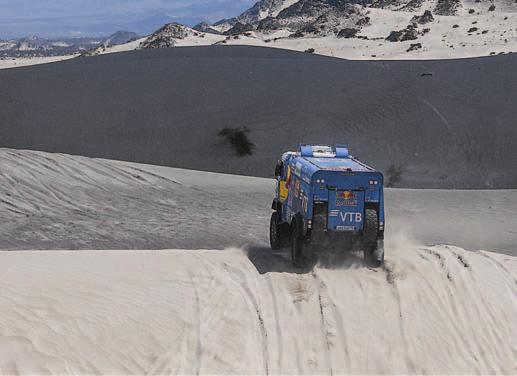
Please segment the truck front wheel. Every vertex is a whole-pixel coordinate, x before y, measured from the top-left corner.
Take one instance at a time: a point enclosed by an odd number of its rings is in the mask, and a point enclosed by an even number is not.
[[[277,250],[283,247],[284,243],[285,237],[284,225],[280,223],[280,217],[277,211],[274,211],[271,216],[270,223],[270,244],[272,250]]]

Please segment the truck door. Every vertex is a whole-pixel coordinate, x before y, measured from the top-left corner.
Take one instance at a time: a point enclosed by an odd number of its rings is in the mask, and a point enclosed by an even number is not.
[[[328,231],[360,231],[363,229],[364,211],[364,206],[365,190],[329,190],[328,205]]]

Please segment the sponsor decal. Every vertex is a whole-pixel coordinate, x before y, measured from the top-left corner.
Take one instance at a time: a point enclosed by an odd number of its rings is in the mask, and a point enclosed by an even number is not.
[[[354,222],[358,223],[362,222],[362,213],[358,212],[354,213],[352,212],[344,212],[346,213],[340,212],[340,217],[343,223],[344,222]]]
[[[337,193],[336,198],[336,203],[335,201],[336,206],[357,206],[357,197],[355,193],[351,191],[341,191]]]
[[[295,185],[295,197],[297,197],[298,198],[300,194],[300,182],[297,178]]]
[[[363,218],[362,213],[358,212],[341,212],[338,210],[331,210],[329,213],[329,217],[335,217],[333,218],[339,217],[343,223],[350,222],[361,223]]]
[[[294,170],[294,174],[299,177],[300,177],[302,168],[302,164],[301,162],[297,162],[295,165]]]
[[[288,190],[287,186],[286,181],[281,180],[278,185],[277,190],[279,190],[279,198],[282,203],[285,202],[288,196]]]

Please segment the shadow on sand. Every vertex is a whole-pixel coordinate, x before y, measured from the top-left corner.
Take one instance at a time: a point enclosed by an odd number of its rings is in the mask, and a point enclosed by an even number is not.
[[[308,262],[306,266],[302,268],[293,267],[290,257],[288,248],[276,251],[271,250],[269,247],[263,246],[252,245],[245,248],[248,258],[260,274],[270,273],[268,272],[285,273],[304,274],[312,272],[315,267],[326,269],[349,269],[370,268],[366,264],[360,252],[324,253],[320,254],[316,257]]]

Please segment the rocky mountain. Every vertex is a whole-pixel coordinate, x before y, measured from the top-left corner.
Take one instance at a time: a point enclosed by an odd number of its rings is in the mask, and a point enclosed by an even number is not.
[[[123,44],[130,42],[139,38],[139,35],[133,32],[125,31],[117,31],[102,42],[103,45],[108,46],[113,46]]]
[[[28,37],[4,41],[0,41],[0,57],[4,58],[9,57],[40,57],[53,56],[72,55],[90,49],[102,42],[102,38],[90,37],[92,38],[74,38],[52,39],[40,38],[36,36],[28,36]]]
[[[222,32],[227,35],[237,35],[255,30],[266,33],[282,29],[286,29],[292,32],[294,37],[298,37],[308,34],[322,35],[337,34],[345,28],[359,28],[369,22],[363,8],[351,1],[345,0],[262,0],[234,19],[222,21],[213,25],[223,28]]]
[[[82,54],[81,56],[95,56],[113,53],[143,49],[155,49],[194,45],[212,45],[224,41],[226,37],[222,35],[216,30],[209,32],[202,32],[178,23],[168,23],[152,34],[138,39],[133,38],[127,43],[116,45],[111,45],[104,43]],[[198,24],[196,28],[203,29],[204,25]]]
[[[273,18],[278,16],[280,12],[294,4],[298,2],[298,0],[261,0],[256,3],[249,9],[240,15],[237,19],[241,23],[257,25],[259,21],[269,17]]]
[[[48,39],[35,36],[3,41],[0,40],[0,57],[6,58],[11,57],[44,57],[70,55],[88,52],[98,49],[124,44],[139,38],[137,34],[129,31],[118,31],[108,37],[63,38],[61,39]]]
[[[214,34],[218,35],[222,33],[207,22],[202,22],[197,24],[191,29],[201,32]]]
[[[500,8],[511,11],[517,11],[517,2],[513,0],[260,0],[247,10],[235,18],[222,20],[212,25],[205,25],[205,28],[212,27],[228,35],[235,35],[254,30],[262,32],[269,32],[281,29],[287,29],[299,37],[309,34],[321,35],[338,34],[343,30],[352,28],[358,30],[369,24],[370,20],[366,14],[368,9],[384,9],[393,11],[416,12],[430,12],[437,15],[446,16],[452,16],[464,13],[470,14],[488,12]]]
[[[517,52],[517,0],[260,0],[240,15],[211,24],[204,22],[190,28],[178,23],[168,23],[148,37],[136,40],[133,33],[119,32],[108,38],[97,42],[94,49],[79,47],[79,51],[89,50],[85,55],[94,55],[139,49],[210,45],[254,45],[296,50],[348,59],[430,59],[457,58],[494,55],[504,53]],[[64,54],[77,53],[78,49],[76,42],[56,41],[41,44],[35,37],[16,41],[0,41],[0,58],[11,51],[32,56],[39,54]],[[133,40],[119,46],[115,45],[126,40]]]
[[[172,47],[176,45],[176,39],[184,39],[191,35],[198,34],[195,31],[185,26],[178,23],[169,23],[164,26],[148,37],[145,41],[140,44],[140,48],[144,49],[157,48],[163,48]]]

